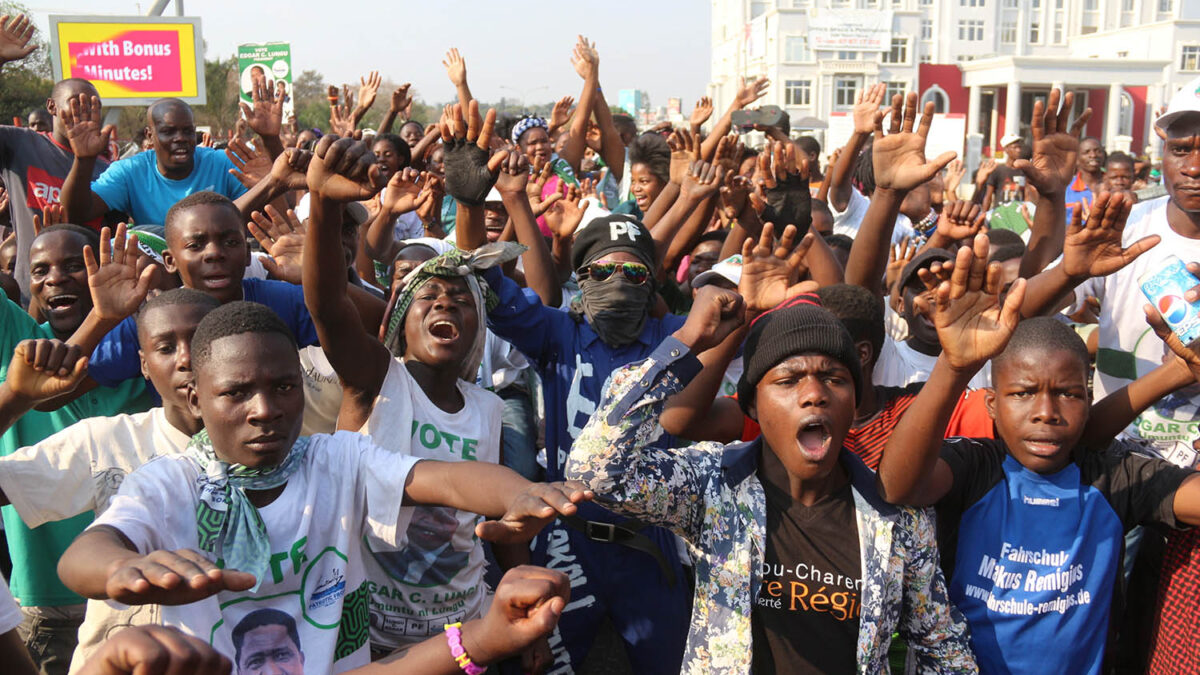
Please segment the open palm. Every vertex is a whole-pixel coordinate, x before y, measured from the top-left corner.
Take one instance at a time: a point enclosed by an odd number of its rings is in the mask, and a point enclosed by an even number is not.
[[[936,293],[934,323],[945,356],[953,368],[964,370],[978,367],[1002,351],[1007,344],[1020,319],[1019,307],[1024,295],[1024,280],[1019,280],[1012,285],[1002,306],[1000,299],[1002,275],[999,265],[988,268],[988,240],[986,235],[978,235],[970,248],[965,246],[959,250],[950,281],[940,284]]]
[[[1105,276],[1121,269],[1162,240],[1158,235],[1151,235],[1135,242],[1128,247],[1122,247],[1124,228],[1132,204],[1124,194],[1099,193],[1085,222],[1077,209],[1073,214],[1065,236],[1062,263],[1063,270],[1068,276],[1081,278]]]
[[[136,235],[127,238],[125,224],[121,223],[117,227],[114,237],[107,227],[101,229],[98,261],[89,245],[84,250],[84,260],[88,275],[88,283],[93,302],[93,310],[99,318],[112,321],[120,321],[134,313],[146,298],[155,269],[153,265],[147,266],[139,276],[137,269],[138,256]]]
[[[808,234],[794,247],[797,230],[794,225],[788,225],[784,230],[778,245],[773,248],[774,236],[774,224],[765,223],[759,240],[747,239],[743,246],[743,265],[738,290],[744,300],[748,313],[752,316],[769,310],[791,298],[814,289],[807,283],[797,283],[801,275],[803,258],[813,243],[813,234]]]
[[[873,164],[876,187],[907,192],[929,180],[955,158],[955,152],[947,151],[932,161],[927,161],[925,155],[926,141],[932,121],[934,106],[932,102],[926,103],[919,123],[914,130],[918,105],[916,92],[910,92],[903,110],[898,96],[894,97],[891,110],[891,131],[885,136],[883,130],[883,112],[876,112],[873,148]]]

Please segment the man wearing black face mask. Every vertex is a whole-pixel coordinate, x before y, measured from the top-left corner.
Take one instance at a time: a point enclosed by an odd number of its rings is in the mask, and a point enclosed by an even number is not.
[[[485,275],[500,301],[487,317],[490,330],[512,343],[536,364],[543,380],[546,422],[547,480],[560,480],[572,444],[601,400],[603,383],[614,370],[647,357],[662,340],[683,325],[685,318],[671,315],[658,319],[648,315],[655,297],[656,249],[648,228],[632,216],[616,214],[593,220],[581,230],[573,246],[573,259],[582,292],[566,312],[543,306],[531,291],[525,291],[494,269]],[[674,537],[665,530],[632,523],[596,505],[584,505],[576,519],[557,521],[536,539],[532,561],[570,574],[574,601],[565,609],[558,629],[561,640],[550,639],[557,664],[567,659],[576,667],[584,660],[606,615],[623,638],[635,673],[679,673],[687,627],[691,593],[684,579]],[[671,447],[671,437],[664,433],[656,445]]]

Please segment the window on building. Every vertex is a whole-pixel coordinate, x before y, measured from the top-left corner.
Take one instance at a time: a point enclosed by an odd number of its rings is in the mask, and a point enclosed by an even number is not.
[[[830,0],[830,8],[845,8],[850,6],[850,0]]]
[[[834,103],[837,108],[844,109],[848,109],[853,107],[859,86],[859,82],[858,78],[850,77],[834,77]]]
[[[1127,93],[1122,91],[1120,95],[1120,99],[1118,123],[1118,134],[1126,136],[1132,136],[1133,122],[1133,111],[1134,107],[1132,97]]]
[[[1120,27],[1126,27],[1134,25],[1134,0],[1122,0],[1121,6],[1120,23]]]
[[[959,20],[958,25],[958,39],[961,41],[979,41],[983,40],[983,28],[984,22],[981,20]]]
[[[796,9],[805,9],[809,8],[811,3],[810,0],[792,0],[792,7]]]
[[[1030,5],[1031,9],[1040,9],[1041,7],[1041,0],[1030,0]]]
[[[891,41],[891,50],[882,54],[882,62],[892,64],[906,64],[909,62],[908,55],[908,39],[903,37],[899,38],[893,37]]]
[[[1029,29],[1029,42],[1037,44],[1040,40],[1040,23],[1031,21]]]
[[[893,99],[894,95],[898,94],[904,97],[907,90],[907,83],[902,81],[885,81],[886,89],[884,101],[889,104]]]
[[[837,60],[850,61],[858,60],[858,51],[837,51]]]
[[[985,7],[985,0],[959,0],[959,5],[962,7]]]
[[[928,63],[932,63],[932,55],[928,53],[922,53],[919,58],[919,62],[924,64]]]
[[[1200,70],[1200,45],[1183,45],[1181,48],[1181,54],[1180,71],[1195,71]]]
[[[1064,41],[1064,27],[1063,12],[1056,12],[1054,17],[1053,38],[1053,43],[1058,44],[1062,44]]]
[[[866,9],[879,9],[879,0],[861,0],[862,4],[861,8]]]
[[[768,2],[759,0],[752,0],[750,4],[750,17],[753,19],[765,13],[768,6]]]
[[[1055,9],[1063,9],[1064,7],[1064,0],[1055,0],[1055,4],[1054,5]]]
[[[1173,0],[1159,0],[1158,7],[1158,13],[1170,13],[1173,8]]]
[[[1002,7],[1005,8],[1016,9],[1019,7],[1018,0],[1002,0]]]
[[[1017,25],[1015,19],[1004,19],[1001,25],[1000,36],[1001,43],[1006,44],[1015,44],[1017,36]]]
[[[924,41],[931,41],[933,33],[933,21],[929,19],[923,19],[921,22],[921,39]]]
[[[933,5],[933,0],[920,0],[919,3],[920,6],[928,7]]]
[[[785,39],[785,61],[792,62],[809,62],[813,60],[812,54],[808,49],[806,36],[787,36]]]
[[[787,80],[785,83],[785,105],[792,106],[811,106],[811,80]]]

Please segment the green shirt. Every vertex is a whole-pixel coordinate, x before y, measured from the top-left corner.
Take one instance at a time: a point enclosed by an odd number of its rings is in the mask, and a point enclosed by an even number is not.
[[[82,603],[84,599],[67,589],[56,576],[58,559],[77,535],[91,523],[93,516],[90,512],[63,521],[48,523],[33,529],[26,527],[13,507],[5,506],[2,510],[6,538],[14,566],[9,584],[13,595],[23,606],[58,606]],[[0,439],[0,456],[11,454],[19,448],[32,445],[85,418],[147,411],[153,406],[144,379],[129,380],[114,388],[98,387],[53,412],[30,411],[20,418]],[[7,299],[0,300],[0,381],[5,380],[15,347],[22,340],[55,337],[48,323],[39,324],[19,306]]]

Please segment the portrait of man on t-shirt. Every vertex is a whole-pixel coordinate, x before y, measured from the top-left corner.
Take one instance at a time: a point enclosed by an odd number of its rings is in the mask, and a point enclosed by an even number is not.
[[[403,583],[420,586],[435,586],[447,584],[462,571],[469,561],[470,551],[459,551],[453,547],[453,538],[459,525],[454,509],[443,507],[418,507],[413,510],[413,515],[405,536],[407,545],[400,550],[381,552],[372,552],[375,558],[391,577]]]
[[[293,617],[277,609],[263,608],[247,613],[233,629],[232,638],[234,644],[237,675],[256,675],[268,673],[283,675],[304,675],[304,656],[297,627]]]

